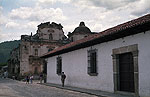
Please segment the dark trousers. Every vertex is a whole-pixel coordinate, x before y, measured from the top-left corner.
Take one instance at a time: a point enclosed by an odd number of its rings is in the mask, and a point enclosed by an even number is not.
[[[65,80],[61,80],[62,82],[62,87],[64,87]]]

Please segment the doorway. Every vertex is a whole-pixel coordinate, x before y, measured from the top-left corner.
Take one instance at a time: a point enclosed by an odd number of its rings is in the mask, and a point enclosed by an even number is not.
[[[134,85],[134,68],[133,57],[132,53],[123,53],[125,54],[120,54],[119,57],[119,80],[118,84],[119,82],[118,86],[119,84],[118,89],[119,91],[132,92],[136,91],[135,90]]]
[[[119,93],[117,92],[121,93],[126,92],[129,94],[134,94],[135,96],[139,96],[139,79],[138,75],[139,77],[138,66],[138,44],[132,44],[134,45],[130,45],[117,48],[112,49],[112,53],[113,69],[114,86],[114,92]]]

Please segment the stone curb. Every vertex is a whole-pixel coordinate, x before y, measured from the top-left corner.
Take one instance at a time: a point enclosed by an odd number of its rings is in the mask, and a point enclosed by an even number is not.
[[[67,86],[62,87],[60,86],[53,85],[42,83],[37,83],[37,84],[49,86],[58,88],[63,89],[74,91],[82,93],[84,93],[97,96],[103,97],[107,97],[108,96],[104,96],[93,93],[88,92],[79,90],[77,89],[70,88]]]
[[[119,94],[117,94],[106,92],[95,90],[86,89],[74,87],[67,86],[63,87],[61,85],[48,83],[36,83],[38,84],[48,86],[54,87],[62,89],[70,90],[82,93],[84,93],[97,96],[102,97],[132,97],[134,96],[130,96]]]

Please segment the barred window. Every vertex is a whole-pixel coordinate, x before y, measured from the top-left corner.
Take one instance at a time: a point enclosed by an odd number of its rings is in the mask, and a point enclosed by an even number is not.
[[[57,57],[57,74],[60,75],[62,71],[62,57],[58,56],[60,57]]]
[[[97,71],[97,50],[95,49],[93,50],[89,50],[88,53],[88,74],[92,76],[96,76],[98,74]]]
[[[38,56],[38,49],[35,49],[35,56]]]

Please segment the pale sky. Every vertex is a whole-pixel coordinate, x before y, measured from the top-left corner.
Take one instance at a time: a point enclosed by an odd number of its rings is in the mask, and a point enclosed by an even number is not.
[[[150,0],[0,0],[0,42],[7,41],[15,40],[19,40],[21,35],[30,35],[31,31],[34,35],[35,34],[37,29],[37,25],[44,22],[52,22],[61,23],[64,28],[62,29],[65,33],[66,36],[68,32],[73,32],[74,29],[78,26],[81,21],[84,21],[86,26],[90,28],[92,32],[99,32],[105,30],[109,28],[128,21],[150,13]]]

